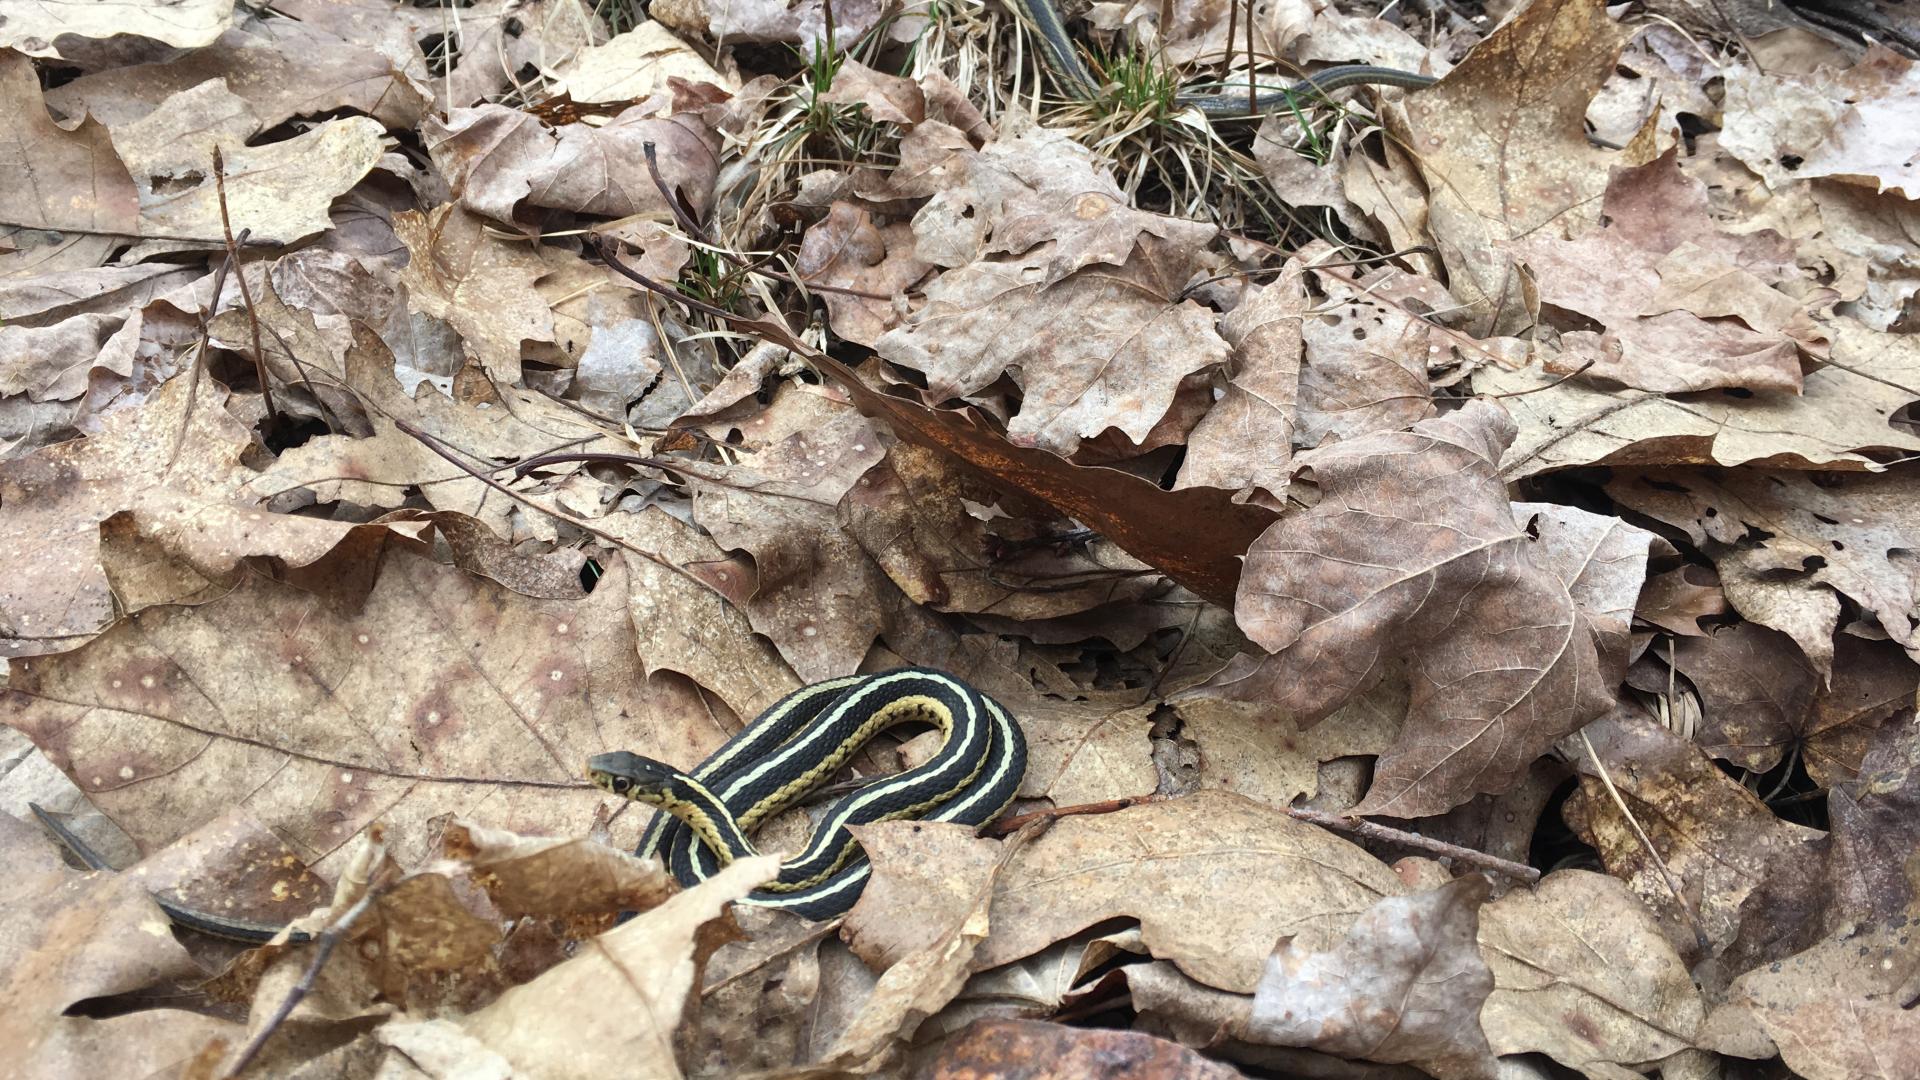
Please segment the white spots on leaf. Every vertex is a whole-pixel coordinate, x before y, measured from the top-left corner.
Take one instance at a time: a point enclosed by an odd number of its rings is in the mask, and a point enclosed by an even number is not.
[[[556,629],[558,633],[565,634],[569,632],[570,628],[570,624],[566,622],[562,622],[557,625]]]
[[[366,645],[370,643],[370,635],[365,633],[361,633],[356,636],[357,642],[361,645]]]
[[[351,784],[354,779],[354,774],[349,771],[343,771],[340,775],[339,779],[341,784]]]
[[[564,670],[556,668],[550,671],[549,676],[550,681],[556,682],[561,681],[564,677]]]
[[[140,677],[140,683],[143,688],[151,690],[157,685],[157,681],[151,673]]]
[[[123,780],[130,780],[134,778],[135,772],[132,767],[123,765],[118,771],[119,778]]]

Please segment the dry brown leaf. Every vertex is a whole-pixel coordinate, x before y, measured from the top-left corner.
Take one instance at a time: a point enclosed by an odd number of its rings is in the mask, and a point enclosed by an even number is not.
[[[1831,363],[1805,377],[1801,397],[1708,395],[1679,398],[1636,392],[1611,392],[1588,387],[1535,367],[1512,370],[1483,367],[1473,381],[1477,393],[1502,395],[1521,430],[1502,463],[1502,475],[1510,481],[1556,469],[1589,464],[1638,465],[1713,464],[1727,466],[1747,464],[1775,468],[1876,469],[1871,450],[1920,451],[1920,437],[1889,422],[1903,407],[1920,398],[1920,347],[1907,337],[1873,334],[1854,324],[1831,324],[1835,335]]]
[[[288,139],[257,145],[249,143],[266,126],[243,99],[228,89],[224,80],[214,79],[171,96],[150,114],[112,128],[113,146],[134,180],[140,207],[139,235],[217,241],[223,236],[223,203],[235,232],[247,228],[255,241],[288,243],[331,227],[329,212],[333,199],[353,187],[374,167],[388,146],[382,124],[370,118],[350,116],[324,122]],[[225,183],[216,180],[213,157],[216,149],[223,155]]]
[[[1581,777],[1581,790],[1569,798],[1562,815],[1601,855],[1610,871],[1627,883],[1660,919],[1669,941],[1685,955],[1700,961],[1694,927],[1700,927],[1712,952],[1720,951],[1739,934],[1743,900],[1762,882],[1774,861],[1800,859],[1818,834],[1779,819],[1753,794],[1718,770],[1704,753],[1634,708],[1626,706],[1588,726],[1566,744],[1566,755]],[[1623,819],[1609,791],[1608,779],[1654,848],[1650,852],[1631,825]],[[1677,881],[1684,900],[1676,898],[1668,881]],[[1584,750],[1590,742],[1600,764]]]
[[[1276,655],[1238,662],[1215,678],[1218,687],[1249,680],[1241,695],[1264,693],[1303,724],[1316,723],[1369,684],[1386,658],[1415,653],[1411,703],[1400,741],[1380,759],[1373,785],[1356,813],[1412,817],[1439,814],[1479,793],[1505,790],[1540,753],[1609,704],[1594,627],[1519,523],[1493,468],[1513,429],[1496,405],[1476,401],[1449,415],[1420,423],[1411,432],[1371,435],[1304,454],[1296,461],[1312,469],[1321,493],[1319,505],[1276,522],[1249,551],[1235,616],[1250,638]]]
[[[495,400],[477,404],[452,400],[429,387],[408,395],[394,378],[394,356],[380,336],[363,324],[356,324],[344,360],[346,384],[374,427],[370,438],[326,434],[287,450],[245,486],[247,496],[276,511],[291,512],[315,503],[388,510],[406,505],[412,487],[427,505],[473,517],[510,542],[555,538],[555,523],[550,517],[526,514],[522,507],[433,452],[417,438],[400,431],[394,422],[403,420],[452,448],[477,459],[502,462],[562,442],[581,451],[624,449],[579,413],[545,395],[517,388],[501,388]]]
[[[1739,935],[1708,974],[1722,978],[1749,972],[1830,940],[1848,940],[1862,927],[1903,924],[1914,907],[1917,888],[1911,862],[1920,845],[1915,829],[1920,828],[1920,731],[1906,714],[1913,701],[1910,692],[1899,717],[1882,724],[1872,735],[1856,776],[1828,791],[1827,806],[1831,831],[1790,858],[1778,860],[1742,904]]]
[[[1281,935],[1294,934],[1307,948],[1328,948],[1340,938],[1353,915],[1383,897],[1406,891],[1392,872],[1358,847],[1324,831],[1235,795],[1204,791],[1179,799],[1136,806],[1109,814],[1069,817],[1016,853],[1001,875],[994,894],[994,935],[984,943],[977,965],[988,968],[1030,955],[1052,943],[1110,918],[1138,919],[1151,955],[1172,960],[1186,973],[1213,986],[1249,994],[1258,982],[1264,955]]]
[[[501,385],[512,385],[520,381],[522,341],[552,342],[553,320],[550,307],[533,288],[534,283],[554,268],[550,262],[525,247],[490,236],[482,219],[456,205],[446,205],[424,213],[406,212],[394,216],[393,228],[411,256],[401,278],[413,309],[453,325],[465,342],[468,355]]]
[[[696,735],[689,720],[703,712],[695,692],[675,680],[642,676],[627,615],[625,571],[612,559],[596,592],[577,602],[531,600],[424,558],[414,546],[391,540],[370,550],[345,550],[301,572],[298,586],[254,575],[202,606],[158,608],[117,625],[86,648],[16,667],[0,713],[32,738],[145,847],[158,846],[238,803],[315,865],[330,873],[348,840],[374,819],[386,820],[416,862],[429,818],[487,801],[490,822],[536,833],[579,830],[593,805],[576,776],[588,755],[619,747],[690,765],[711,736]]]
[[[1584,134],[1584,113],[1593,94],[1611,72],[1628,34],[1608,19],[1601,0],[1535,0],[1490,34],[1440,84],[1408,97],[1403,110],[1389,110],[1384,116],[1395,135],[1411,148],[1431,195],[1429,228],[1450,273],[1455,293],[1471,310],[1477,330],[1507,334],[1531,325],[1535,303],[1505,248],[1506,243],[1543,232],[1570,235],[1596,220],[1610,165],[1633,162],[1590,145]]]
[[[1137,262],[1136,245],[1153,261],[1171,263],[1175,269],[1156,268],[1156,275],[1177,290],[1188,283],[1180,267],[1217,266],[1204,250],[1219,232],[1212,226],[1134,209],[1105,164],[1083,145],[1056,131],[1011,118],[1009,129],[976,152],[954,127],[932,123],[921,125],[902,140],[901,165],[871,197],[931,197],[913,217],[917,256],[942,267],[959,268],[978,263],[978,272],[991,272],[994,255],[1033,256],[1017,265],[1032,267],[1033,284],[1043,290],[1082,269],[1099,264],[1117,266]],[[1050,240],[1052,248],[1034,251]]]
[[[1163,54],[1171,66],[1182,67],[1202,61],[1216,61],[1223,55],[1250,48],[1262,56],[1291,56],[1291,49],[1312,20],[1312,5],[1296,0],[1259,7],[1253,15],[1232,16],[1232,5],[1222,0],[1178,0],[1166,6],[1150,0],[1102,0],[1093,4],[1087,17],[1090,24],[1104,31],[1126,30],[1156,55]]]
[[[1437,348],[1436,338],[1441,332],[1430,321],[1374,295],[1372,289],[1354,289],[1329,280],[1335,295],[1316,307],[1304,321],[1306,363],[1300,371],[1298,445],[1309,448],[1369,433],[1404,429],[1434,414],[1428,366]]]
[[[1277,946],[1256,989],[1247,1033],[1258,1042],[1309,1047],[1338,1056],[1394,1064],[1411,1062],[1441,1080],[1490,1080],[1498,1071],[1479,1019],[1495,980],[1477,946],[1478,909],[1490,892],[1487,880],[1475,873],[1428,892],[1382,898],[1359,915],[1340,942],[1323,952],[1300,948],[1287,939]]]
[[[1190,739],[1200,754],[1198,780],[1200,786],[1231,791],[1274,807],[1286,807],[1302,796],[1313,798],[1319,791],[1319,764],[1342,756],[1383,754],[1394,742],[1407,708],[1406,679],[1388,677],[1340,708],[1323,722],[1302,731],[1292,717],[1277,710],[1263,694],[1245,700],[1238,695],[1239,687],[1202,686],[1172,697],[1168,702],[1179,712],[1182,739]]]
[[[455,820],[440,835],[444,855],[481,886],[502,916],[509,919],[525,916],[569,918],[586,915],[610,916],[622,911],[651,911],[679,889],[656,860],[646,862],[586,838],[529,837]]]
[[[7,117],[0,124],[0,173],[23,181],[0,186],[0,220],[36,228],[133,235],[140,230],[140,198],[128,169],[116,155],[108,130],[96,121],[85,119],[71,132],[62,129],[48,116],[32,61],[17,53],[0,53],[0,115]],[[34,9],[48,15],[69,4]],[[11,37],[15,15],[10,14],[4,28]]]
[[[395,40],[374,45],[356,45],[319,26],[289,18],[259,20],[227,30],[211,48],[199,49],[158,61],[92,72],[47,92],[48,105],[69,116],[88,115],[113,128],[147,115],[166,98],[214,79],[223,80],[246,99],[248,110],[264,128],[273,128],[293,117],[320,115],[348,108],[379,120],[390,129],[409,129],[423,119],[428,101],[426,62],[415,46]]]
[[[1886,641],[1867,641],[1845,633],[1838,638],[1829,686],[1814,701],[1813,737],[1802,751],[1810,776],[1824,789],[1857,778],[1875,728],[1915,704],[1920,670],[1898,646]]]
[[[933,266],[914,255],[912,229],[904,221],[877,226],[868,210],[836,200],[825,219],[807,230],[795,260],[795,269],[805,283],[853,290],[870,295],[858,296],[838,291],[820,291],[833,331],[847,340],[871,347],[888,331],[899,325],[905,310],[887,298],[900,297]]]
[[[105,568],[100,564],[100,524],[118,513],[131,514],[137,533],[207,576],[227,576],[248,556],[268,553],[296,567],[314,561],[340,541],[352,526],[249,509],[238,497],[249,474],[238,463],[252,443],[248,432],[223,409],[225,394],[210,384],[194,396],[187,377],[172,379],[140,409],[114,413],[97,436],[52,447],[0,465],[0,501],[10,508],[0,519],[0,546],[10,552],[10,573],[0,579],[0,653],[25,657],[72,647],[97,633],[115,614]]]
[[[850,58],[841,63],[833,75],[832,85],[816,100],[832,104],[861,106],[873,120],[909,126],[920,124],[927,118],[927,100],[922,88],[912,80],[880,72]]]
[[[1698,624],[1700,619],[1723,615],[1727,609],[1725,597],[1711,568],[1690,564],[1649,576],[1644,586],[1634,612],[1635,617],[1671,633],[1687,637],[1699,637],[1709,633]]]
[[[859,412],[814,393],[792,391],[778,399],[775,409],[806,419],[798,431],[733,467],[682,465],[695,494],[694,519],[723,547],[751,554],[753,578],[733,591],[756,631],[769,637],[804,681],[813,682],[856,670],[879,631],[883,605],[877,602],[891,584],[837,523],[837,504],[884,452],[878,435]]]
[[[1849,925],[1809,949],[1746,973],[1727,991],[1727,1001],[1709,1019],[1707,1044],[1737,1056],[1766,1056],[1775,1047],[1793,1074],[1813,1080],[1889,1080],[1906,1075],[1912,1062],[1920,1059],[1920,1016],[1910,1007],[1916,978],[1920,978],[1920,948],[1916,950],[1911,929],[1915,912],[1911,907],[1888,921]]]
[[[557,72],[572,100],[579,102],[615,102],[643,99],[667,88],[669,77],[710,84],[730,90],[738,90],[738,79],[721,75],[700,54],[658,22],[643,19],[631,29],[600,44],[585,48]]]
[[[1256,489],[1275,499],[1282,498],[1290,480],[1296,399],[1302,387],[1302,322],[1306,300],[1300,273],[1291,270],[1270,286],[1250,288],[1239,304],[1220,321],[1220,331],[1231,350],[1225,390],[1190,434],[1177,487],[1201,486],[1233,490],[1240,499],[1253,497]]]
[[[250,356],[257,327],[265,366],[277,382],[276,407],[293,415],[317,421],[336,434],[367,436],[374,430],[348,380],[343,354],[329,343],[317,327],[312,312],[284,303],[263,272],[251,285],[252,304],[246,308],[230,308],[207,322],[210,344]]]
[[[1125,604],[1162,588],[1162,579],[1109,544],[1075,540],[1075,526],[1044,507],[1038,517],[1013,516],[1031,508],[1015,505],[952,457],[910,444],[898,444],[850,488],[840,503],[842,526],[913,602],[940,610],[988,614],[1020,621],[1068,616],[1110,603]],[[968,504],[990,508],[985,520],[968,510]]]
[[[1889,638],[1920,659],[1920,593],[1905,562],[1914,536],[1920,533],[1920,493],[1910,473],[1834,474],[1817,482],[1811,474],[1743,471],[1719,475],[1687,470],[1656,470],[1612,480],[1607,491],[1622,505],[1685,531],[1692,543],[1716,563],[1729,603],[1747,619],[1789,634],[1823,675],[1830,669],[1839,614],[1838,593],[1854,600],[1875,619]]]
[[[1480,1017],[1495,1054],[1546,1053],[1560,1063],[1591,1075],[1619,1079],[1640,1074],[1639,1066],[1664,1059],[1693,1045],[1705,1009],[1684,963],[1663,938],[1661,923],[1619,882],[1604,875],[1567,869],[1545,876],[1533,890],[1515,889],[1481,908],[1479,941],[1497,983]]]
[[[1738,242],[1710,223],[1705,186],[1681,175],[1671,152],[1642,167],[1618,171],[1606,188],[1601,224],[1566,239],[1544,230],[1513,239],[1512,248],[1530,272],[1545,321],[1560,326],[1559,353],[1546,367],[1557,376],[1579,370],[1600,383],[1668,394],[1738,388],[1763,394],[1798,393],[1802,385],[1800,352],[1825,349],[1803,304],[1775,291],[1742,264],[1769,259],[1774,245],[1765,241]],[[1810,302],[1817,304],[1832,297],[1816,293]]]
[[[1651,554],[1673,555],[1673,548],[1655,534],[1614,517],[1554,503],[1515,503],[1511,506],[1516,519],[1535,541],[1538,563],[1563,581],[1594,637],[1604,681],[1611,687],[1624,678],[1632,649],[1631,626],[1637,600],[1645,580]]]
[[[9,869],[0,903],[7,929],[0,937],[0,1036],[9,1048],[9,1069],[22,1076],[80,1075],[119,1070],[167,1071],[178,1068],[212,1038],[236,1038],[240,1030],[230,1022],[163,1009],[105,1021],[66,1012],[88,1000],[152,989],[166,992],[204,976],[168,930],[167,920],[134,875],[74,872],[63,864],[55,846],[38,828],[9,815],[0,815],[0,846]]]
[[[777,859],[770,856],[737,860],[706,881],[588,943],[577,957],[504,994],[486,1007],[456,1021],[395,1021],[376,1033],[382,1042],[409,1055],[424,1050],[477,1056],[477,1062],[496,1061],[510,1069],[512,1076],[574,1078],[584,1071],[610,1075],[678,1076],[672,1036],[711,947],[708,927],[725,918],[728,905],[777,873]]]
[[[657,100],[636,105],[601,125],[570,124],[555,130],[528,113],[494,104],[458,110],[445,122],[430,121],[425,128],[429,152],[466,207],[502,222],[513,223],[519,204],[619,218],[639,215],[666,216],[669,204],[651,175],[644,148],[652,143],[662,184],[687,198],[698,218],[710,207],[718,164],[716,137],[695,114],[660,115]]]
[[[1028,1020],[989,1020],[974,1025],[939,1046],[936,1052],[922,1058],[915,1075],[926,1080],[972,1080],[977,1077],[1018,1075],[1025,1080],[1076,1080],[1097,1075],[1108,1080],[1238,1080],[1240,1072],[1173,1043],[1134,1032],[1088,1029]]]
[[[753,572],[696,529],[661,509],[653,508],[634,515],[611,515],[600,522],[611,538],[654,556],[632,560],[628,610],[639,644],[639,662],[649,675],[663,670],[681,673],[721,700],[739,719],[749,719],[802,683],[772,645],[756,635],[741,603]],[[701,726],[707,750],[714,748],[730,733],[713,720]]]
[[[1194,301],[1177,298],[1189,279],[1206,264],[1202,249],[1143,248],[1125,266],[1088,268],[1049,285],[1046,267],[1056,256],[1046,247],[1014,259],[983,261],[942,274],[927,291],[927,303],[904,326],[883,336],[876,347],[882,357],[927,375],[929,397],[936,401],[974,396],[1005,375],[1017,382],[1025,398],[1006,428],[1012,441],[1068,455],[1111,426],[1139,445],[1173,405],[1177,389],[1185,377],[1225,363],[1229,349],[1214,328],[1213,314]]]
[[[1813,704],[1823,681],[1796,645],[1787,636],[1750,622],[1719,629],[1711,635],[1684,638],[1674,644],[1666,657],[1700,699],[1701,724],[1692,739],[1711,756],[1734,763],[1751,772],[1764,773],[1777,765],[1787,748],[1811,732]],[[1666,665],[1646,664],[1631,681],[1640,690],[1663,694],[1667,687]]]
[[[805,0],[795,5],[776,0],[705,0],[696,6],[705,8],[709,36],[721,41],[782,42],[800,44],[804,56],[828,47],[828,20],[824,0]],[[871,31],[892,8],[881,0],[853,0],[847,4],[834,3],[831,16],[832,36],[842,49]]]
[[[1628,1067],[1669,1057],[1691,1045],[1704,1009],[1682,961],[1659,937],[1654,919],[1622,885],[1602,875],[1564,870],[1547,877],[1533,890],[1516,889],[1480,909],[1479,947],[1495,983],[1478,1020],[1497,1055],[1544,1053],[1591,1076],[1625,1080],[1640,1073]],[[1187,979],[1171,964],[1162,962],[1125,967],[1133,1001],[1147,1030],[1164,1030],[1190,1045],[1212,1047],[1236,1060],[1307,1074],[1323,1074],[1330,1059],[1313,1051],[1256,1045],[1249,1041],[1253,999]],[[1635,964],[1613,963],[1611,957],[1633,955]],[[1510,1058],[1502,1060],[1503,1076],[1516,1063]]]

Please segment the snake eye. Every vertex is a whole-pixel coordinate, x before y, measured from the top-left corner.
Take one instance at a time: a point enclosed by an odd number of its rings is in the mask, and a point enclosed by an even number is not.
[[[611,779],[611,789],[614,793],[624,795],[631,786],[631,781],[623,777]]]

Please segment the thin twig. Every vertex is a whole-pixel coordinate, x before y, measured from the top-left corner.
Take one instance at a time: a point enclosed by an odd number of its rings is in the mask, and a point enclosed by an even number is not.
[[[1417,848],[1486,870],[1492,871],[1528,885],[1536,883],[1541,878],[1541,870],[1473,849],[1449,843],[1418,834],[1384,826],[1361,818],[1330,814],[1298,807],[1288,807],[1286,813],[1297,820],[1377,840]]]
[[[198,387],[210,345],[210,323],[217,308],[227,275],[235,264],[235,255],[230,247],[228,257],[216,267],[213,275],[211,300],[208,306],[199,311],[200,335],[195,347],[194,358],[188,377],[187,399],[183,409],[180,425],[169,453],[168,461],[163,473],[170,474],[184,444],[197,401]]]
[[[1582,743],[1602,782],[1620,813],[1645,849],[1650,859],[1687,919],[1696,939],[1696,944],[1703,956],[1711,953],[1710,941],[1696,913],[1686,899],[1677,880],[1652,842],[1626,804],[1614,784],[1609,772],[1592,745],[1586,732],[1583,728],[1579,733]]]
[[[1493,399],[1508,398],[1526,395],[1550,389],[1584,373],[1596,363],[1596,359],[1590,359],[1574,370],[1547,384],[1523,390],[1494,394],[1485,396]]]
[[[236,276],[251,325],[254,361],[269,422],[277,425],[279,418],[271,394],[270,380],[262,348],[259,322],[243,269]],[[243,229],[237,241],[232,229],[225,184],[223,155],[217,143],[213,149],[214,176],[226,250],[230,261],[238,268],[238,244],[246,239],[251,229]],[[219,299],[217,291],[212,302],[217,309]]]
[[[1285,814],[1299,821],[1376,840],[1417,848],[1485,870],[1492,871],[1524,884],[1532,885],[1542,877],[1540,870],[1480,851],[1378,824],[1364,819],[1321,812],[1298,807],[1286,807]],[[983,831],[986,836],[1006,835],[1034,820],[1112,813],[1138,805],[1169,801],[1173,796],[1145,795],[1039,811],[996,822]]]
[[[297,1006],[313,989],[321,972],[346,933],[385,888],[370,886],[352,906],[315,938],[315,948],[311,959],[301,978],[291,989],[275,1011],[248,1043],[224,1076],[230,1078],[237,1076],[247,1068],[263,1048],[266,1042]]]

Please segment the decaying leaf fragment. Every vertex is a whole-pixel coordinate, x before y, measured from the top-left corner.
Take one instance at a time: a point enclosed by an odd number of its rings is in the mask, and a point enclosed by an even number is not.
[[[1920,659],[1920,589],[1909,567],[1914,536],[1920,535],[1920,485],[1908,471],[1879,474],[1842,474],[1818,480],[1805,473],[1743,471],[1720,474],[1687,470],[1653,470],[1617,478],[1607,487],[1621,504],[1679,528],[1717,565],[1729,603],[1746,618],[1790,635],[1821,673],[1830,668],[1840,613],[1838,593],[1851,599],[1875,619],[1888,638]]]

